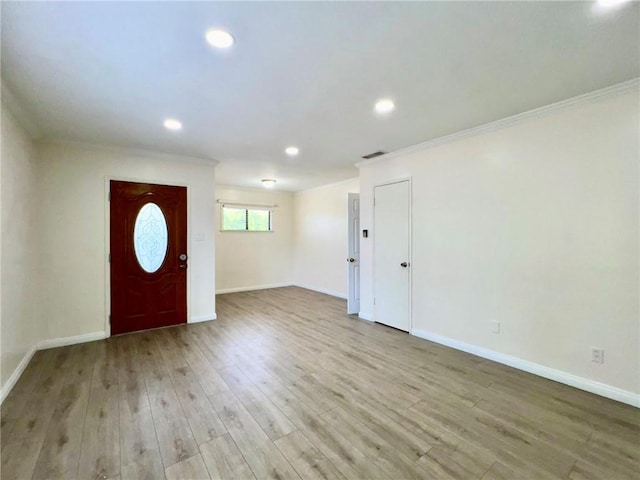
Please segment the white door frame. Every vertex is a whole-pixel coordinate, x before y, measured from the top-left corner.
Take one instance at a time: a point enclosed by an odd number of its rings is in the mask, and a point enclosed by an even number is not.
[[[191,212],[192,205],[191,198],[191,187],[189,183],[170,181],[155,179],[117,175],[106,175],[104,178],[104,198],[105,242],[104,246],[105,250],[105,316],[104,320],[105,328],[105,337],[109,338],[111,334],[110,315],[111,317],[111,275],[110,260],[109,256],[111,247],[110,242],[110,184],[111,180],[183,187],[187,188],[187,254],[190,259],[192,250],[191,245],[191,235],[192,227],[190,222],[192,217]],[[192,323],[190,319],[191,305],[191,271],[187,268],[187,323]]]
[[[408,279],[408,304],[409,326],[408,334],[411,334],[413,327],[413,303],[412,299],[413,295],[412,280],[413,265],[412,256],[413,232],[412,223],[413,225],[413,212],[412,177],[405,177],[374,184],[372,190],[372,197],[374,200],[374,208],[372,217],[373,231],[373,273],[374,277],[373,282],[373,294],[374,302],[372,319],[376,322],[375,313],[376,309],[375,304],[376,293],[375,288],[375,277],[376,273],[375,256],[375,237],[377,230],[375,223],[375,188],[399,183],[408,181],[409,199],[408,211],[409,225],[409,231],[408,260],[409,264]]]
[[[347,314],[358,314],[360,310],[360,258],[361,254],[360,249],[360,213],[359,193],[348,193],[348,242],[347,255],[348,267],[347,310]],[[358,221],[356,226],[353,224],[356,219]],[[357,213],[353,211],[355,206],[357,209]]]

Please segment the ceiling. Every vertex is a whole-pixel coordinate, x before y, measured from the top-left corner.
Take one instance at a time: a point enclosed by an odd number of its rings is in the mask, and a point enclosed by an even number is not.
[[[607,9],[594,2],[433,2],[277,3],[129,2],[6,2],[2,2],[2,79],[44,138],[157,151],[217,160],[217,179],[224,184],[258,188],[261,178],[277,178],[277,189],[295,191],[358,176],[354,165],[363,155],[379,150],[389,152],[638,77],[640,73],[640,11],[638,1]],[[215,50],[205,42],[204,33],[212,27],[221,27],[234,34],[237,43],[227,51]],[[397,109],[384,117],[372,111],[376,99],[393,98]],[[184,128],[178,132],[167,131],[162,124],[166,117],[181,119]],[[301,154],[291,159],[283,151],[289,145],[298,146]]]

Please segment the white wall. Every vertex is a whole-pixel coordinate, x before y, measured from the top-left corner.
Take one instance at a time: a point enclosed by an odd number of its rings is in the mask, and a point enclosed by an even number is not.
[[[362,242],[362,312],[372,313],[373,187],[393,179],[413,177],[412,329],[498,352],[631,392],[640,393],[639,230],[639,92],[637,88],[521,121],[511,126],[361,167],[361,227],[372,229],[372,236]],[[591,362],[591,346],[605,349],[603,365]],[[501,334],[491,334],[491,321],[501,321]]]
[[[38,294],[48,326],[47,339],[105,332],[108,309],[108,179],[139,181],[188,186],[188,233],[189,237],[188,302],[189,322],[215,318],[215,164],[209,162],[173,156],[69,144],[47,144],[39,147],[40,224],[38,233],[43,237],[40,268],[41,288]],[[194,240],[200,234],[204,240]]]
[[[292,284],[293,240],[293,197],[291,193],[271,190],[260,190],[218,185],[216,199],[234,202],[264,205],[279,205],[274,210],[273,222],[274,232],[220,232],[220,205],[216,205],[216,287],[218,293],[274,287]]]
[[[295,284],[311,289],[346,298],[348,276],[346,259],[348,255],[348,193],[359,193],[359,181],[358,178],[296,193],[294,204],[294,277]]]
[[[12,385],[5,389],[7,382],[23,359],[28,360],[30,354],[38,343],[44,338],[43,326],[35,307],[34,297],[38,294],[36,275],[39,236],[36,229],[37,197],[37,179],[34,144],[3,102],[1,114],[1,229],[1,339],[1,380],[3,397]]]

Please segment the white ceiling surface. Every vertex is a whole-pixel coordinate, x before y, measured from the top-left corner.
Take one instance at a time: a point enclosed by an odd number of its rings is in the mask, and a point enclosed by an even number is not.
[[[640,76],[639,5],[636,1],[607,11],[590,1],[577,2],[263,3],[140,3],[2,2],[2,78],[42,133],[42,137],[158,151],[218,160],[217,177],[222,184],[256,187],[262,178],[277,178],[276,188],[295,191],[357,176],[355,165],[362,155],[378,150],[392,151],[512,115]],[[215,51],[204,41],[204,33],[211,27],[224,27],[236,37],[236,45],[228,51]],[[382,119],[373,113],[373,103],[382,96],[394,99],[397,110]],[[185,128],[180,132],[166,131],[161,124],[166,117],[180,118]],[[283,151],[288,144],[300,147],[300,156],[291,160]]]

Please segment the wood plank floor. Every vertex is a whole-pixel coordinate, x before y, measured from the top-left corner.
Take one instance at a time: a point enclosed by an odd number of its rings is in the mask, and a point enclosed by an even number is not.
[[[115,337],[102,341],[38,352],[2,406],[1,441],[2,479],[65,479],[323,479],[607,479],[640,479],[640,410],[497,364],[346,315],[345,301],[299,288],[292,287],[217,296],[219,320]]]

